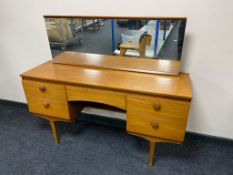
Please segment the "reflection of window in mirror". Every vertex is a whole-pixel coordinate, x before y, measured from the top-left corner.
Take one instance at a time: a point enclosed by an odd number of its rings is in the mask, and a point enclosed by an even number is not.
[[[54,57],[60,53],[67,50],[76,52],[93,53],[107,55],[118,55],[139,58],[174,60],[180,60],[184,38],[186,19],[144,19],[146,18],[138,19],[121,19],[119,18],[115,19],[107,18],[103,19],[95,18],[87,18],[69,17],[65,18],[45,17],[46,26],[52,55]]]

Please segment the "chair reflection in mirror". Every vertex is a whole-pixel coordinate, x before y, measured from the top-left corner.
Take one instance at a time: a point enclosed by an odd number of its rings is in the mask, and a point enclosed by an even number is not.
[[[139,56],[143,58],[145,57],[146,47],[146,46],[151,44],[151,40],[152,36],[148,34],[146,33],[148,32],[143,32],[143,33],[139,31],[129,30],[125,33],[122,33],[122,42],[119,47],[120,49],[120,56],[124,56],[125,55],[127,50],[135,50],[139,52]]]

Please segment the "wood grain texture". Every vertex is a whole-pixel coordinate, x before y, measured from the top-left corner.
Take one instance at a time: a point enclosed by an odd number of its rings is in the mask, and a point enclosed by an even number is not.
[[[57,121],[66,122],[70,123],[74,123],[76,121],[74,120],[62,118],[58,118],[55,116],[49,116],[41,114],[36,113],[32,113],[33,115],[47,120],[50,121],[50,120]]]
[[[70,119],[70,113],[69,115],[68,105],[66,100],[60,100],[49,98],[45,98],[36,96],[26,95],[27,103],[28,103],[29,111],[33,113],[37,113],[43,115],[50,116],[63,119]],[[50,106],[46,107],[45,107],[44,103],[45,104],[46,103]]]
[[[139,49],[139,44],[123,43],[118,47],[128,49],[135,49],[135,50]]]
[[[109,105],[122,109],[126,110],[126,94],[117,92],[106,90],[97,89],[84,87],[70,86],[66,86],[66,89],[68,101],[84,101],[95,102]]]
[[[77,52],[76,52],[67,51],[60,54],[53,59],[53,62],[58,64],[73,65],[92,67],[101,68],[120,70],[148,73],[155,74],[157,74],[178,75],[178,74],[180,70],[180,61],[161,60],[157,59],[145,58],[137,58],[121,56],[102,55],[98,54],[81,53]]]
[[[163,142],[182,143],[184,138],[189,108],[192,96],[189,75],[182,73],[177,76],[171,76],[151,74],[106,69],[89,67],[58,64],[54,64],[51,60],[22,74],[23,81],[22,81],[30,112],[38,116],[40,116],[50,121],[56,143],[59,143],[59,138],[56,126],[54,122],[59,121],[74,122],[75,118],[81,111],[87,102],[95,102],[105,104],[125,110],[127,113],[126,123],[127,127],[126,129],[128,133],[146,139],[150,142],[148,165],[152,167],[155,148],[155,142]],[[83,101],[86,103],[77,103],[74,101]]]
[[[151,37],[151,35],[145,35],[141,40],[140,38],[140,42],[138,44],[124,43],[120,44],[120,56],[125,56],[126,50],[129,49],[138,51],[141,58],[146,58],[146,46],[151,44],[152,35]],[[178,66],[176,72],[175,72],[171,70],[166,70],[169,72],[164,72],[164,74],[173,74],[177,75],[179,72],[179,68]],[[171,65],[174,63],[179,63],[178,61],[174,62],[176,61],[169,61],[170,65]],[[153,61],[159,65],[160,61],[161,60],[155,60]],[[143,60],[143,62],[147,62],[147,60]],[[148,58],[152,59],[149,57],[148,57]],[[166,61],[168,61],[167,59]],[[171,67],[173,66],[171,66],[169,66]],[[155,68],[157,68],[156,66]]]
[[[60,85],[52,83],[49,83],[38,81],[23,80],[22,82],[24,89],[29,109],[30,112],[53,117],[65,119],[70,119],[70,115],[67,101],[66,96],[64,85]],[[45,86],[45,91],[41,91],[39,87],[42,87],[40,86]]]
[[[154,16],[87,16],[79,15],[81,16],[73,15],[44,15],[44,18],[74,18],[91,19],[136,19],[153,20],[187,20],[187,18],[185,17],[162,17],[156,16],[158,17]]]
[[[56,124],[56,121],[50,120],[49,119],[52,130],[53,134],[56,144],[59,144],[59,137]]]
[[[153,166],[154,155],[155,151],[156,143],[151,141],[149,143],[149,151],[148,160],[148,164],[149,166]]]
[[[189,102],[171,100],[154,98],[132,97],[129,96],[127,99],[127,131],[146,135],[173,140],[178,142],[182,142],[185,134],[187,120],[189,108]],[[153,103],[161,103],[161,109],[157,112],[153,107]],[[156,122],[156,128],[154,125]]]
[[[45,98],[52,98],[62,100],[66,100],[65,87],[66,86],[62,85],[47,82],[39,81],[38,81],[22,80],[22,83],[24,88],[25,94],[32,96],[37,96]],[[42,90],[41,92],[40,87],[44,87],[45,89],[43,92]]]
[[[189,111],[190,104],[189,102],[175,99],[164,98],[160,97],[155,97],[143,95],[128,95],[127,98],[127,104],[128,102],[127,110],[131,109],[131,108],[139,110],[148,111],[154,114],[155,115],[160,115],[167,116],[179,119],[186,119]],[[157,111],[157,109],[155,109],[155,105],[160,105],[160,107]]]
[[[183,142],[180,142],[176,141],[163,138],[156,137],[150,136],[144,134],[140,134],[128,131],[127,132],[128,134],[142,138],[147,139],[145,140],[151,141],[156,143],[160,142],[169,143],[180,144]]]
[[[133,93],[155,95],[176,98],[186,100],[191,100],[192,96],[191,86],[188,74],[180,73],[179,76],[172,76],[149,74],[114,70],[95,68],[84,67],[74,66],[67,65],[55,64],[51,61],[49,61],[28,71],[22,74],[23,79],[27,79],[47,81],[59,83],[64,83],[76,85],[81,85],[91,87],[107,89],[116,90]]]

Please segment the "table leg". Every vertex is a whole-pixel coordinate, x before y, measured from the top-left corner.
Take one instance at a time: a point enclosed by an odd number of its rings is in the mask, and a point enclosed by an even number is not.
[[[126,52],[126,49],[124,48],[120,48],[120,56],[124,56]]]
[[[50,119],[50,123],[54,137],[56,144],[59,144],[59,138],[56,125],[55,121],[51,120]]]
[[[152,166],[153,164],[155,149],[155,144],[157,143],[150,141],[149,142],[149,151],[148,162],[148,166]]]

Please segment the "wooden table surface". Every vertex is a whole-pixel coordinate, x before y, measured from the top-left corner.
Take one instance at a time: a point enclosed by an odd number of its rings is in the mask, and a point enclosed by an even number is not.
[[[168,97],[173,97],[187,100],[191,100],[192,96],[190,80],[188,74],[184,73],[180,73],[179,76],[164,75],[160,75],[143,73],[107,69],[76,66],[72,65],[55,64],[53,61],[49,61],[32,69],[20,75],[24,78],[26,78],[64,83],[87,86],[98,87],[107,89],[111,89],[123,91],[140,93],[144,94],[157,95]]]

